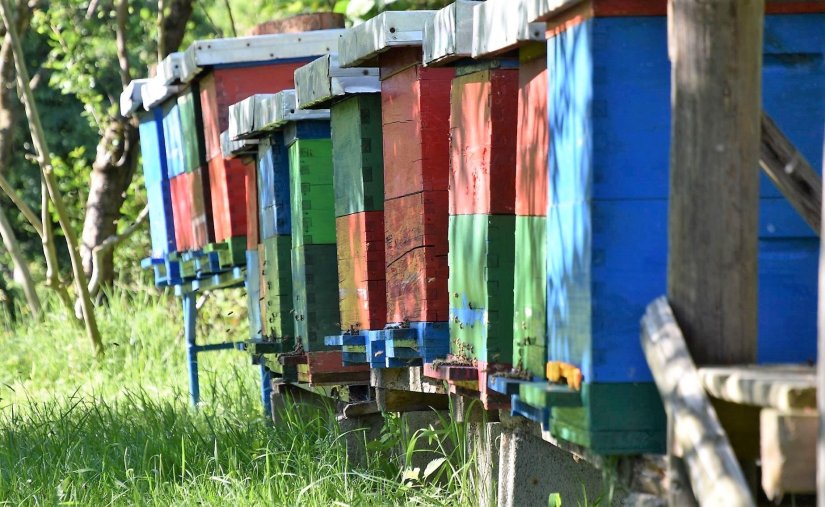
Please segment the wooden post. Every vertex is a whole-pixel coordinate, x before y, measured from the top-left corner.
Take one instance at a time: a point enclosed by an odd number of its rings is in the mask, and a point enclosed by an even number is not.
[[[817,458],[817,503],[818,507],[825,507],[825,248],[821,247],[820,260],[819,283],[818,348],[818,367],[817,404],[819,412],[819,436]],[[825,169],[825,160],[822,165]]]
[[[757,330],[757,226],[758,222],[762,33],[764,0],[721,0],[710,2],[669,0],[669,51],[672,64],[672,132],[670,182],[668,297],[696,364],[724,364],[753,362],[756,358]]]

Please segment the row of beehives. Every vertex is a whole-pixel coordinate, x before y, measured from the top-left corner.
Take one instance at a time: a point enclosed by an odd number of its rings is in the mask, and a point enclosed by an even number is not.
[[[252,348],[281,381],[321,384],[367,382],[371,369],[421,367],[426,376],[446,382],[454,391],[479,397],[488,408],[505,407],[541,422],[558,436],[608,454],[662,449],[665,417],[637,338],[645,305],[666,290],[670,64],[667,59],[665,1],[461,1],[439,11],[390,12],[345,31],[325,31],[197,42],[185,52],[165,59],[156,77],[142,84],[141,140],[151,212],[154,266],[163,284],[246,261]],[[801,362],[815,358],[817,238],[766,179],[761,190],[759,278],[759,362]],[[823,6],[768,2],[765,30],[763,93],[765,109],[816,167],[821,167],[825,88]]]

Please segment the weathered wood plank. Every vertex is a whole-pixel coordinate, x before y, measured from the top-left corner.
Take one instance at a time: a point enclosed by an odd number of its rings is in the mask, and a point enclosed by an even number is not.
[[[708,367],[699,369],[699,375],[705,389],[712,397],[740,404],[774,408],[784,410],[816,407],[816,376],[815,367],[799,365],[780,366],[772,365],[748,365],[737,367]]]
[[[773,409],[762,409],[760,416],[760,443],[762,470],[761,484],[768,498],[778,501],[785,493],[814,493],[816,489],[816,445],[819,417],[815,411],[796,411],[788,413]]]
[[[821,224],[822,190],[822,179],[811,167],[803,155],[790,141],[772,119],[768,115],[763,113],[761,120],[760,166],[794,208],[814,231],[819,235]]]
[[[668,280],[668,297],[697,364],[730,364],[755,362],[757,349],[757,235],[759,199],[758,163],[760,126],[763,1],[725,0],[706,4],[683,0],[670,0],[669,51],[672,62],[672,108]]]
[[[700,505],[755,505],[749,489],[726,435],[704,390],[682,333],[667,301],[663,296],[650,304],[641,322],[641,344],[668,413],[671,432],[668,452],[680,455],[687,462],[691,485]]]

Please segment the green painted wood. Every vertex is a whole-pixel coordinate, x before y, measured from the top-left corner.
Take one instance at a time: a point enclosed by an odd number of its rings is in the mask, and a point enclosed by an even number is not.
[[[337,246],[334,244],[304,245],[292,248],[292,262],[293,301],[296,339],[307,352],[329,350],[338,350],[339,346],[328,346],[324,344],[324,337],[340,334],[340,320],[338,304],[338,277],[336,257]]]
[[[520,370],[525,371],[534,376],[543,378],[545,374],[546,356],[545,344],[546,320],[546,217],[528,216],[517,216],[515,220],[514,297],[513,328],[513,365]]]
[[[515,215],[457,215],[449,217],[449,276],[451,352],[460,357],[493,363],[510,364],[512,358],[513,336],[512,318],[513,314],[514,250]]]
[[[550,409],[551,419],[550,424],[551,432],[556,436],[586,447],[599,454],[619,454],[662,453],[665,449],[666,418],[659,394],[654,383],[585,383],[581,390],[582,407],[542,407]]]
[[[298,139],[289,148],[291,214],[292,226],[293,247],[297,248],[303,245],[334,244],[336,239],[332,160],[332,148],[330,139]]]
[[[270,339],[281,342],[284,349],[291,350],[294,346],[294,333],[292,276],[291,265],[291,236],[282,235],[264,239],[263,248],[261,290],[263,301],[262,316],[263,334]]]
[[[331,109],[331,132],[333,148],[335,211],[337,217],[365,211],[382,210],[384,201],[382,122],[381,113],[381,94],[359,94],[347,98],[333,105]]]
[[[183,143],[184,167],[185,172],[191,172],[206,164],[205,142],[203,136],[203,127],[198,90],[195,85],[178,96],[177,100],[181,123]]]

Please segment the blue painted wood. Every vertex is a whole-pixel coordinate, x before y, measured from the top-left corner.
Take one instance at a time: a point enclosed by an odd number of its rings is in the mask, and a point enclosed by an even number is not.
[[[152,253],[152,257],[161,258],[176,250],[170,188],[169,180],[161,180],[156,182],[146,182],[147,198],[149,209],[149,224]]]
[[[259,204],[261,208],[274,207],[276,234],[287,234],[291,233],[290,222],[289,163],[288,150],[284,143],[282,133],[278,132],[266,139],[262,139],[258,151],[258,180]]]
[[[366,358],[371,368],[382,368],[386,367],[386,353],[385,335],[383,330],[375,330],[371,331],[366,331],[366,338],[365,342],[366,350]]]
[[[246,250],[246,264],[248,268],[246,271],[246,280],[248,320],[250,331],[250,338],[255,339],[261,339],[263,326],[261,317],[260,290],[260,275],[259,252],[256,250]]]
[[[409,327],[399,328],[387,328],[382,331],[386,346],[386,353],[387,357],[401,360],[420,359],[424,362],[428,363],[445,358],[450,351],[449,342],[450,338],[448,322],[410,322]],[[415,339],[415,347],[410,347],[404,343]]]
[[[529,405],[522,401],[518,394],[511,397],[511,415],[524,417],[534,422],[540,423],[543,431],[549,427],[550,412],[547,408],[539,408]]]
[[[284,141],[287,147],[299,139],[329,139],[331,136],[331,123],[327,120],[304,120],[306,121],[289,122],[283,130],[284,136]]]
[[[183,140],[183,133],[179,107],[176,100],[172,98],[162,105],[164,145],[168,172],[170,178],[184,173],[185,171]]]
[[[154,108],[150,111],[138,114],[141,157],[145,183],[148,185],[169,179],[166,158],[165,145],[163,131],[163,112],[158,108]]]
[[[652,381],[638,342],[638,323],[647,302],[666,292],[667,217],[669,138],[669,71],[665,18],[596,18],[575,26],[548,40],[549,96],[549,123],[552,134],[549,161],[549,200],[547,233],[548,361],[567,361],[581,367],[587,382]],[[787,203],[763,183],[760,205],[759,301],[759,362],[805,361],[815,348],[816,254],[818,240]],[[765,108],[815,166],[821,167],[821,142],[825,120],[825,64],[823,60],[825,15],[766,16]]]
[[[507,395],[509,396],[518,395],[520,387],[520,385],[532,381],[530,380],[526,380],[493,375],[488,376],[488,387],[492,390],[501,394]]]

